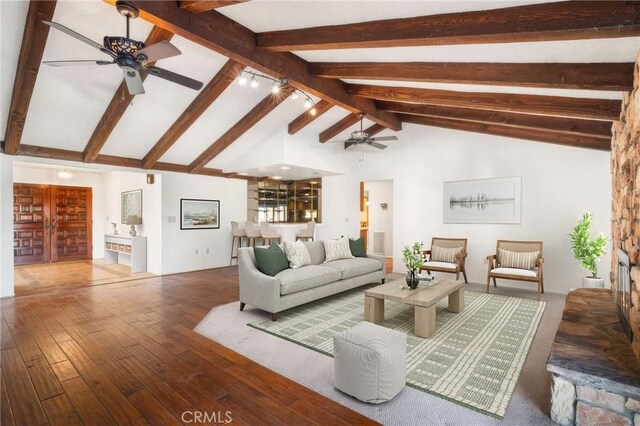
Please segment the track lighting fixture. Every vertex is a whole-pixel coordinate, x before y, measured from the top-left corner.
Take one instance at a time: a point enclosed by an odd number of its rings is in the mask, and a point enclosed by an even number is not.
[[[239,86],[246,86],[247,84],[252,88],[257,88],[260,84],[259,79],[265,79],[271,81],[271,92],[275,95],[281,93],[282,89],[288,87],[292,89],[291,94],[290,93],[291,99],[298,99],[301,95],[304,99],[304,105],[311,115],[316,115],[317,111],[314,106],[315,104],[312,98],[305,92],[299,89],[294,89],[289,85],[289,81],[287,77],[284,77],[280,79],[276,79],[272,77],[252,71],[243,70],[237,79]],[[248,75],[250,75],[251,79],[248,79]]]

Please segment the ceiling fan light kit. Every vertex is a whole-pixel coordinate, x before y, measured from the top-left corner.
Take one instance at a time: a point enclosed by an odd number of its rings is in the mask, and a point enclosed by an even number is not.
[[[139,10],[134,6],[120,0],[116,4],[117,11],[126,18],[126,36],[104,36],[102,45],[56,22],[43,21],[41,22],[72,37],[110,56],[112,61],[97,60],[43,61],[47,65],[53,66],[94,65],[110,65],[115,64],[123,70],[123,77],[130,95],[144,94],[143,82],[140,71],[195,90],[200,90],[204,83],[150,64],[162,59],[173,57],[180,55],[181,51],[168,41],[164,41],[148,46],[142,42],[130,38],[130,20],[139,17]]]

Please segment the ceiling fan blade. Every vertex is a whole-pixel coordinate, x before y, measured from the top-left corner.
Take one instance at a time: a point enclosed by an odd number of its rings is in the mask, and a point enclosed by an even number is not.
[[[355,142],[344,142],[344,148],[345,150],[351,147],[352,146],[357,145],[357,143]]]
[[[366,144],[379,149],[386,149],[387,147],[386,145],[375,142],[369,141]]]
[[[108,65],[115,64],[115,62],[98,60],[63,60],[61,61],[43,61],[43,63],[47,65],[56,67],[73,66],[96,65]]]
[[[142,63],[146,63],[155,62],[159,60],[180,55],[182,52],[176,47],[168,41],[164,41],[148,46],[132,55]]]
[[[45,24],[60,31],[65,33],[70,36],[75,38],[78,40],[115,58],[116,56],[114,53],[106,49],[100,44],[76,32],[65,26],[55,22],[45,21],[41,22]]]
[[[203,83],[185,76],[160,68],[153,66],[144,66],[140,67],[150,74],[181,85],[195,90],[199,90],[203,87]]]
[[[371,141],[393,141],[398,140],[398,137],[396,136],[388,136],[384,137],[375,137],[368,139]]]
[[[134,70],[124,70],[123,73],[124,79],[126,83],[129,93],[132,95],[144,94],[145,93],[141,78],[139,72]]]

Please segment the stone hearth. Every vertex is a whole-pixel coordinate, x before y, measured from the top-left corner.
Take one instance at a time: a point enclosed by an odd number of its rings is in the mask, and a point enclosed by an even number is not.
[[[640,362],[629,344],[616,309],[616,305],[611,290],[599,289],[578,289],[570,292],[567,298],[562,320],[555,338],[547,365],[553,379],[551,416],[552,420],[562,425],[575,425],[582,426],[598,424],[640,426]]]

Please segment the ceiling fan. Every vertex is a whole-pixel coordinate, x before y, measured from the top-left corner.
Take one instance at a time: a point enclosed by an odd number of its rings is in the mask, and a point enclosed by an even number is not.
[[[123,74],[129,93],[133,95],[145,93],[140,73],[142,71],[154,76],[170,81],[195,90],[202,89],[203,83],[185,76],[151,65],[150,63],[167,58],[180,55],[181,51],[169,42],[163,41],[146,47],[143,42],[134,40],[129,37],[129,21],[138,17],[139,12],[136,7],[122,1],[116,1],[116,10],[126,18],[126,37],[118,36],[105,36],[102,45],[56,22],[41,21],[45,24],[81,41],[110,56],[110,60],[81,60],[43,61],[43,63],[52,66],[105,65],[116,64],[123,70]]]
[[[355,145],[366,145],[371,146],[375,148],[382,149],[386,149],[388,146],[377,142],[384,141],[393,141],[399,139],[395,136],[371,137],[367,132],[363,130],[363,120],[365,116],[364,112],[359,114],[360,122],[360,130],[355,131],[351,133],[351,137],[345,141],[330,141],[326,143],[344,143],[344,149],[347,149]]]

